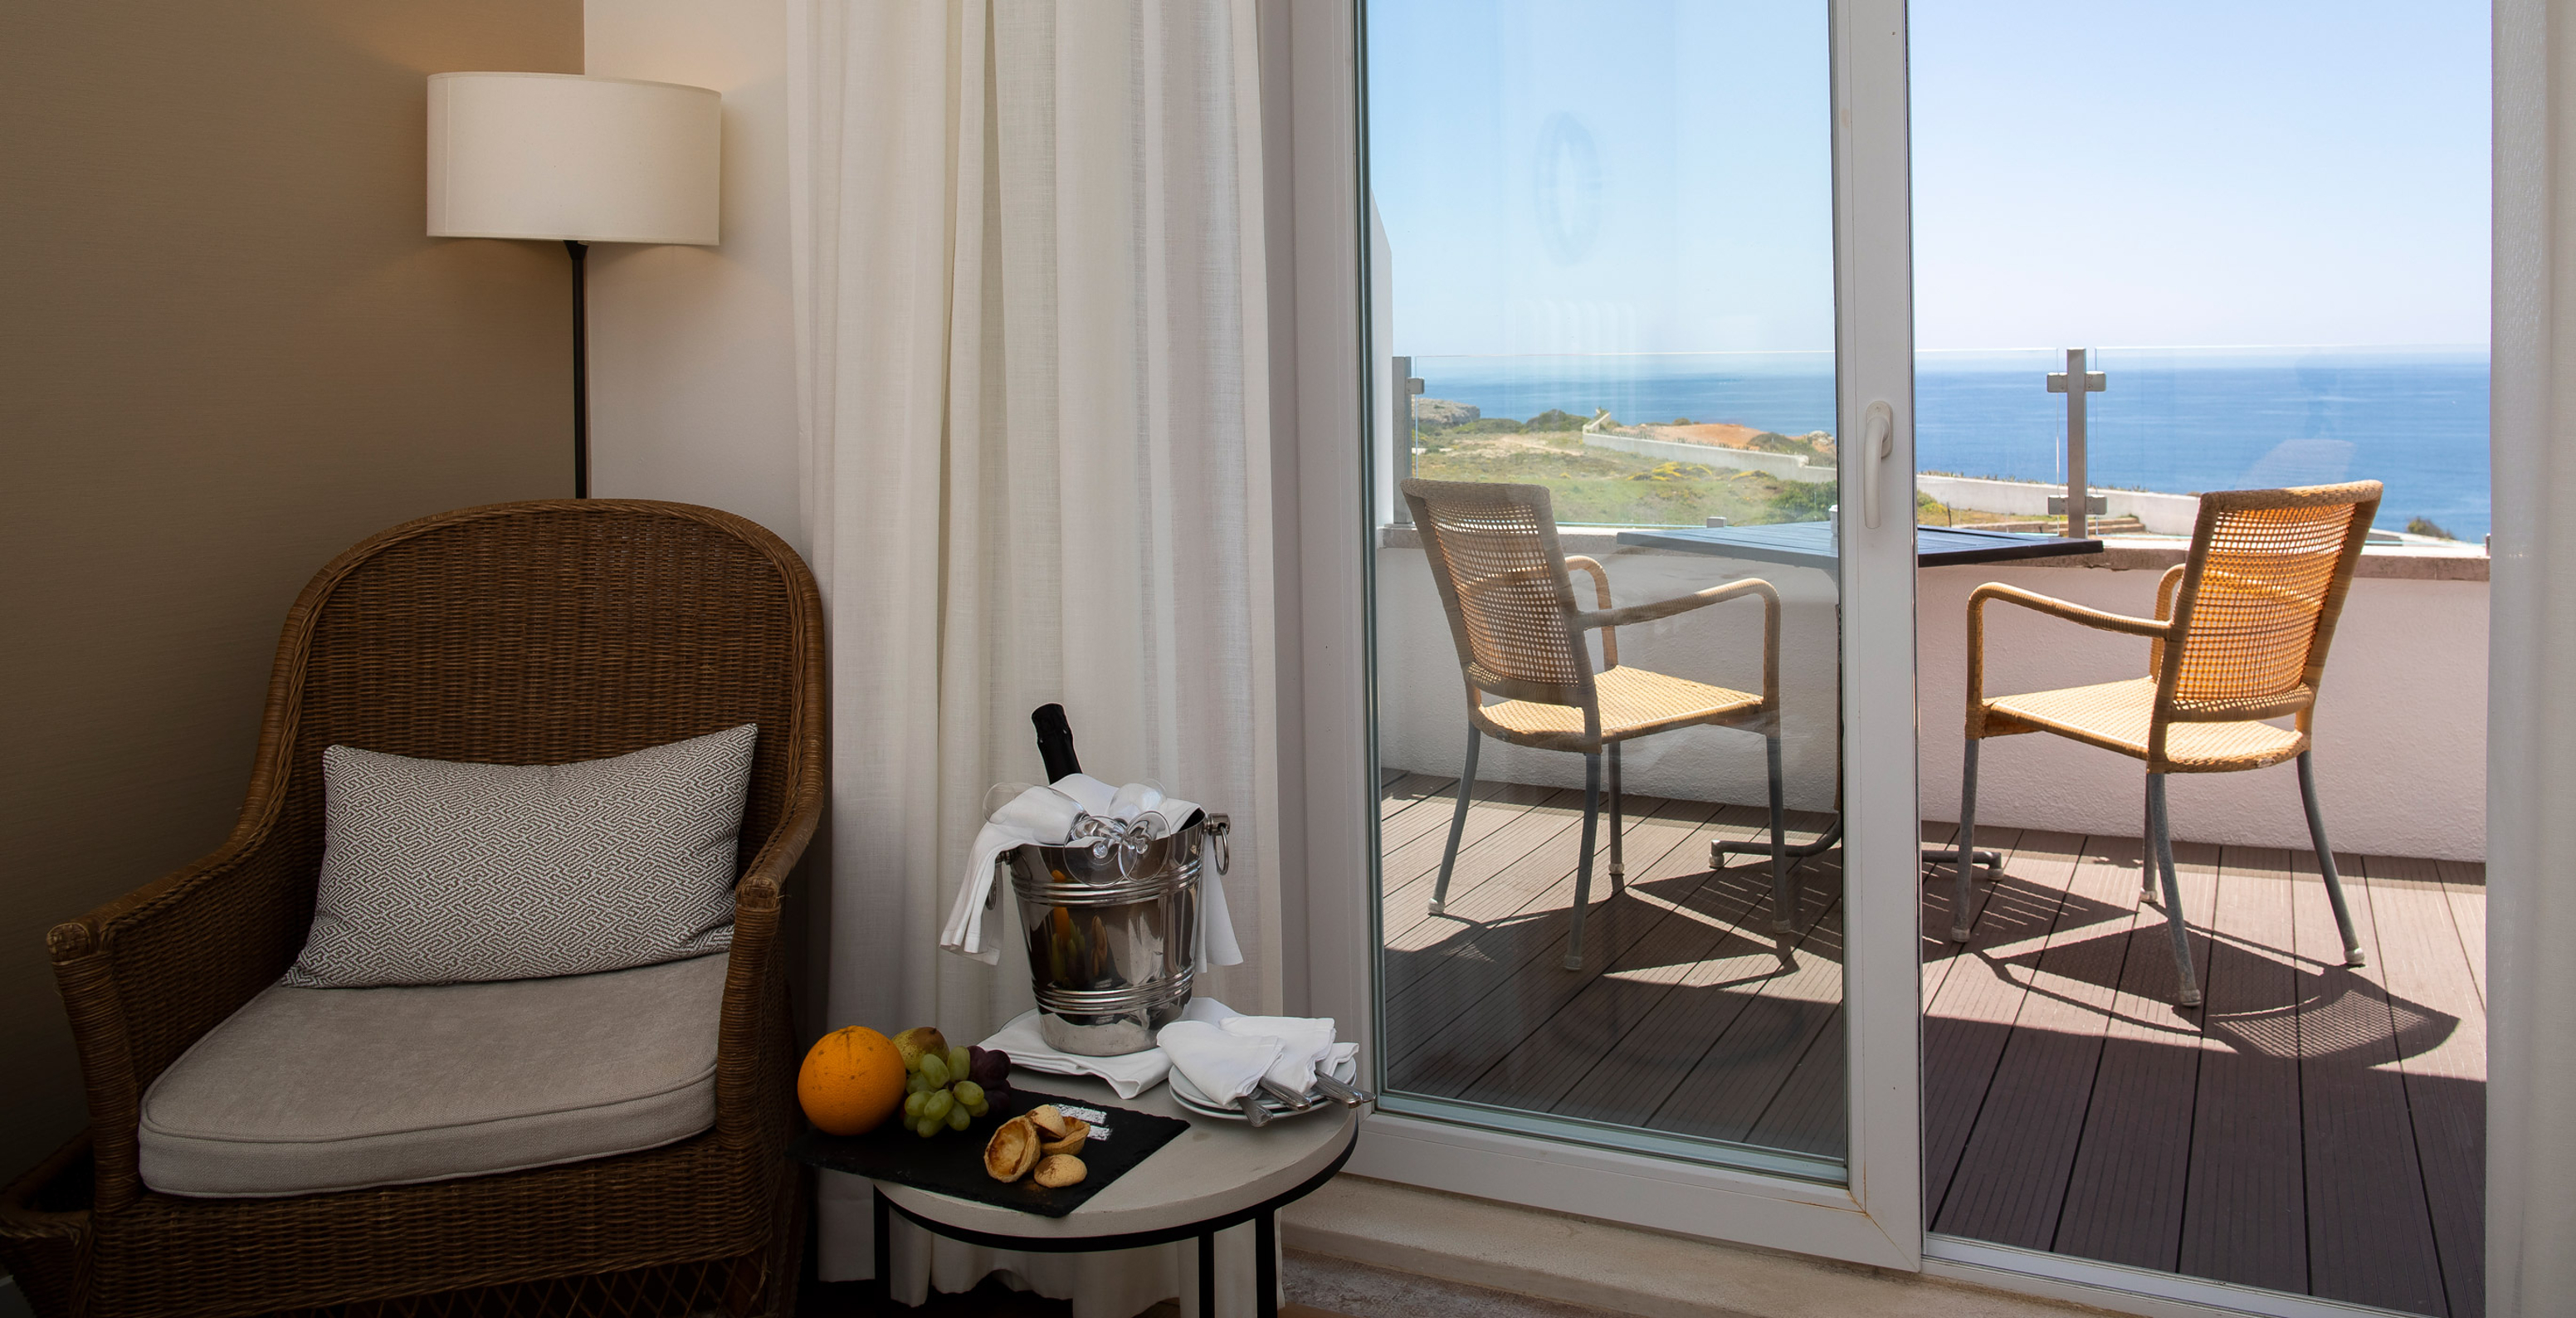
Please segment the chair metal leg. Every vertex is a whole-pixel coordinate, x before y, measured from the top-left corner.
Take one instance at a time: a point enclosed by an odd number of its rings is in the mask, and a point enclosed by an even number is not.
[[[1444,914],[1446,892],[1451,880],[1474,785],[1481,740],[1480,732],[1471,725],[1468,731],[1464,767],[1459,781],[1455,809],[1433,895],[1428,907],[1429,914],[1436,916]]]
[[[1953,924],[1949,935],[1952,942],[1964,943],[1970,939],[1969,915],[1973,899],[1972,883],[1976,856],[1973,847],[1979,754],[1981,739],[1969,738],[1964,743],[1962,778],[1961,816],[1958,828]]]
[[[2163,774],[2148,775],[2147,805],[2154,864],[2161,873],[2168,926],[2179,983],[2176,1001],[2187,1008],[2202,1004],[2202,993],[2192,964],[2169,833],[2169,815]]]
[[[1609,793],[1609,848],[1608,871],[1613,897],[1624,891],[1623,825],[1621,771],[1621,745],[1614,742],[1607,748]]]
[[[1601,756],[1597,753],[1589,753],[1584,756],[1586,778],[1584,820],[1581,835],[1580,856],[1570,938],[1563,965],[1569,970],[1581,969],[1583,931],[1587,911],[1596,841],[1601,772]]]
[[[1794,964],[1793,942],[1800,913],[1801,894],[1793,876],[1785,841],[1784,780],[1781,737],[1776,732],[1766,735],[1766,758],[1774,908],[1774,926],[1778,955],[1784,964]]]
[[[2151,774],[2146,777],[2147,798],[2144,810],[2148,839],[2141,865],[2141,887],[2139,898],[2140,904],[2157,904],[2160,900],[2158,886],[2161,869],[2152,841],[2156,812],[2155,795],[2157,791],[2157,777]]]
[[[2304,752],[2297,757],[2297,772],[2309,829],[2326,889],[2344,946],[2344,963],[2349,967],[2366,966],[2366,957],[2358,941],[2326,832],[2313,779],[2310,753]]]

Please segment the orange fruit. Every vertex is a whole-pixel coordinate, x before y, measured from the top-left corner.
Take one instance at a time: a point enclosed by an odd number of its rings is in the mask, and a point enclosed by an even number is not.
[[[898,1109],[905,1098],[906,1072],[901,1056],[891,1041],[875,1030],[853,1025],[825,1035],[807,1053],[798,1076],[798,1099],[807,1117],[817,1128],[834,1135],[858,1135],[873,1129]]]

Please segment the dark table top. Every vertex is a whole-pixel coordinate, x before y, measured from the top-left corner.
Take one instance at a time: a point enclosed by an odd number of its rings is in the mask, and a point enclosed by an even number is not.
[[[1839,562],[1832,523],[1820,521],[1712,528],[1682,527],[1623,530],[1616,538],[1622,544],[1831,569]],[[1916,527],[1918,565],[1926,567],[2102,553],[2101,540],[1927,526]]]

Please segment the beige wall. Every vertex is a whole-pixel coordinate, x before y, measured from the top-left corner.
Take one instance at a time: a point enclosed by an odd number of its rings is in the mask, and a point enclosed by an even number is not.
[[[300,586],[328,557],[377,528],[452,506],[569,493],[569,336],[566,258],[553,244],[424,238],[424,74],[467,69],[582,71],[581,0],[243,0],[222,4],[85,0],[0,8],[0,551],[0,1047],[0,1175],[13,1174],[82,1122],[76,1066],[43,949],[44,929],[200,855],[227,832],[243,791],[277,627]]]
[[[716,89],[723,95],[722,243],[713,247],[602,244],[591,255],[594,489],[602,495],[670,499],[721,507],[765,525],[802,550],[807,546],[800,507],[787,166],[786,0],[587,0],[585,69],[590,74],[673,82]]]

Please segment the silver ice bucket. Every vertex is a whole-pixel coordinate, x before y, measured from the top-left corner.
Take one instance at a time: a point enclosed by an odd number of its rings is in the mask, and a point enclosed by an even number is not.
[[[1118,847],[1022,845],[1003,854],[1023,920],[1042,1039],[1067,1054],[1119,1056],[1151,1047],[1157,1030],[1179,1018],[1190,998],[1197,947],[1201,867],[1211,854],[1220,875],[1227,870],[1228,816],[1209,813],[1202,822],[1149,843],[1122,866]]]

